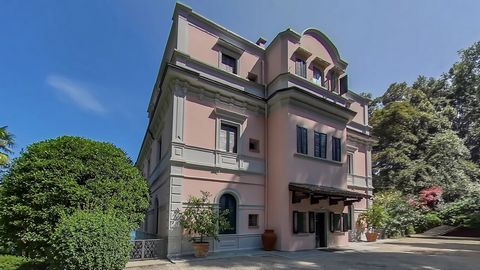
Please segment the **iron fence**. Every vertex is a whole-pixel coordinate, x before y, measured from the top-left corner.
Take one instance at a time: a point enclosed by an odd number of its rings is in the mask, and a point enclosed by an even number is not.
[[[166,239],[143,239],[141,240],[133,240],[133,248],[130,256],[130,260],[144,260],[160,258],[166,258]]]

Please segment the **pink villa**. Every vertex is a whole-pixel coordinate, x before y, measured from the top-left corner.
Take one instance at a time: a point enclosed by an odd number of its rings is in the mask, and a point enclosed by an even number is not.
[[[347,245],[354,237],[355,221],[360,213],[369,207],[372,192],[371,161],[371,146],[373,142],[368,121],[368,100],[348,89],[347,65],[330,39],[318,29],[310,28],[299,33],[289,28],[279,33],[269,44],[262,38],[252,42],[196,13],[188,6],[176,3],[171,30],[148,108],[149,122],[136,164],[143,172],[150,186],[151,206],[139,231],[166,239],[167,256],[191,254],[192,248],[175,219],[174,210],[181,208],[191,195],[199,196],[203,190],[212,193],[212,201],[222,209],[229,209],[230,230],[220,232],[220,242],[212,241],[211,252],[262,248],[261,235],[265,229],[273,229],[277,236],[275,250],[290,251]]]

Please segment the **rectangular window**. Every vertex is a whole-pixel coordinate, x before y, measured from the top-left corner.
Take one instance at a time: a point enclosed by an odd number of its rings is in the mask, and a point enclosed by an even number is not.
[[[342,231],[342,227],[341,220],[342,215],[340,214],[335,214],[337,213],[330,212],[330,231],[333,232],[338,232]]]
[[[308,212],[309,224],[309,233],[314,233],[315,231],[315,213],[313,212]]]
[[[348,173],[349,174],[353,174],[353,156],[352,154],[348,154],[347,157]]]
[[[306,62],[303,60],[299,58],[297,58],[296,61],[295,70],[295,74],[302,77],[306,78]]]
[[[323,74],[321,70],[315,67],[313,69],[313,82],[317,84],[322,86],[324,85]]]
[[[307,139],[308,141],[307,129],[302,127],[297,126],[297,153],[306,154],[308,154],[308,146]]]
[[[157,142],[158,144],[158,149],[157,147],[158,154],[157,152],[158,156],[158,162],[160,163],[162,156],[162,138],[159,138]]]
[[[332,160],[341,162],[341,140],[340,138],[332,137]]]
[[[237,153],[237,138],[238,130],[236,126],[226,124],[222,123],[221,125],[220,136],[220,150],[227,151],[225,152]]]
[[[248,226],[251,227],[258,227],[258,214],[249,214],[248,219]]]
[[[314,133],[314,142],[315,148],[314,155],[315,157],[326,158],[327,140],[327,135],[323,133],[315,132]]]
[[[338,82],[337,82],[338,80],[337,75],[335,73],[331,73],[330,80],[331,85],[331,89],[330,90],[334,92],[337,92],[337,86]]]
[[[236,74],[237,74],[237,59],[234,59],[236,58],[230,56],[223,53],[221,55],[221,68],[228,72],[230,72]]]
[[[293,233],[297,234],[298,233],[307,233],[307,228],[306,212],[302,212],[294,211],[293,214]]]
[[[259,151],[259,140],[254,139],[250,138],[249,141],[249,149],[251,152],[255,152],[258,153]]]
[[[352,229],[352,225],[351,210],[351,206],[349,206],[349,212],[347,213],[343,213],[343,231],[346,232]]]

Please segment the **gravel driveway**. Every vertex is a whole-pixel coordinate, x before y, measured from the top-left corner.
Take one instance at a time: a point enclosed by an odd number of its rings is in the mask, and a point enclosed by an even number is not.
[[[385,240],[374,243],[353,243],[347,248],[335,250],[315,250],[295,252],[281,252],[277,251],[269,252],[257,251],[226,254],[215,254],[206,259],[187,259],[170,263],[165,262],[152,266],[128,268],[128,270],[141,269],[145,270],[156,269],[208,269],[212,270],[221,269],[333,269],[417,269],[459,269],[464,270],[473,269],[480,270],[480,240],[449,238],[432,238],[417,237],[392,240]]]

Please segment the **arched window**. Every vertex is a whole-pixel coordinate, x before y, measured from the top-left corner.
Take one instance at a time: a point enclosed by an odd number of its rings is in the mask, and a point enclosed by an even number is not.
[[[220,197],[219,205],[220,211],[225,211],[223,210],[228,209],[228,214],[227,218],[229,222],[230,226],[230,228],[226,230],[223,230],[218,233],[223,234],[236,234],[236,212],[237,206],[236,208],[237,203],[235,197],[230,194],[225,194]]]
[[[159,229],[158,230],[159,220],[159,202],[157,197],[155,200],[155,211],[154,216],[155,214],[155,220],[154,224],[155,228],[155,234],[158,235]]]

